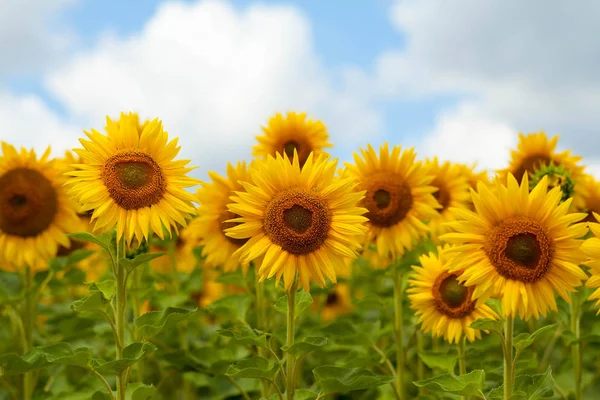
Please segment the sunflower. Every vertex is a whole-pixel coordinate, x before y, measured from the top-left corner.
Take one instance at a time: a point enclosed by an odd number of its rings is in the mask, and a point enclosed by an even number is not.
[[[82,158],[84,163],[75,165],[76,170],[66,174],[71,176],[68,182],[70,186],[69,192],[82,204],[82,211],[93,211],[92,219],[97,230],[108,230],[116,227],[118,240],[124,237],[129,244],[135,236],[139,243],[152,231],[164,240],[163,227],[171,234],[171,230],[178,231],[178,225],[186,227],[186,219],[194,213],[194,196],[184,189],[195,185],[197,181],[185,175],[194,168],[187,167],[188,160],[173,161],[181,148],[177,145],[177,139],[168,142],[167,133],[163,131],[162,123],[157,119],[148,123],[140,134],[137,129],[138,120],[131,114],[122,114],[118,123],[107,117],[106,136],[92,129],[91,133],[85,132],[90,140],[79,139],[84,148],[75,150]]]
[[[292,163],[286,154],[267,157],[251,166],[250,172],[255,184],[243,182],[245,192],[237,192],[228,208],[231,212],[240,216],[229,221],[241,224],[226,229],[226,234],[235,239],[250,239],[233,256],[239,256],[242,263],[250,261],[264,255],[257,272],[261,281],[275,275],[277,284],[283,275],[285,288],[288,292],[294,284],[297,272],[300,284],[308,291],[311,279],[323,288],[327,277],[331,282],[336,283],[336,268],[345,269],[346,258],[356,258],[356,252],[366,231],[364,214],[367,210],[358,206],[365,193],[355,191],[356,184],[351,178],[344,179],[334,178],[337,160],[330,160],[323,154],[315,156],[311,153],[301,169],[296,152]]]
[[[599,182],[591,176],[585,176],[575,185],[576,198],[578,194],[581,199],[581,203],[578,204],[578,211],[589,213],[588,214],[584,222],[596,222],[593,213],[600,213],[600,182]]]
[[[150,267],[154,272],[162,274],[169,274],[175,271],[186,273],[190,273],[195,269],[197,262],[193,252],[194,248],[198,246],[198,243],[187,235],[188,230],[191,225],[188,225],[177,237],[172,244],[172,249],[167,246],[159,245],[152,245],[152,252],[167,252],[169,254],[153,259],[150,263]],[[172,250],[172,256],[170,253]]]
[[[239,216],[229,211],[227,206],[231,203],[230,197],[237,191],[245,190],[240,182],[253,182],[245,162],[238,162],[234,168],[230,163],[227,167],[227,178],[213,172],[209,172],[212,183],[203,182],[197,193],[197,197],[200,205],[197,211],[198,215],[195,219],[191,221],[187,229],[190,236],[196,238],[198,242],[203,248],[202,254],[206,257],[204,264],[208,267],[222,267],[225,272],[235,271],[240,265],[239,256],[232,256],[240,247],[246,243],[248,239],[235,239],[226,235],[224,230],[237,224],[228,221]],[[241,266],[245,275],[248,268],[248,262]]]
[[[349,175],[358,182],[357,189],[367,191],[363,203],[368,211],[367,216],[369,220],[367,225],[369,229],[365,243],[375,243],[381,257],[387,257],[389,252],[394,257],[400,257],[406,250],[410,250],[415,242],[427,234],[430,230],[423,222],[436,217],[439,205],[432,194],[437,190],[431,183],[434,177],[427,174],[427,171],[420,162],[416,162],[414,149],[402,150],[400,146],[394,146],[390,153],[387,142],[380,147],[379,156],[370,144],[366,150],[360,149],[362,157],[355,153],[354,160],[356,165],[346,164]]]
[[[56,256],[59,246],[70,247],[70,241],[65,234],[74,232],[79,222],[76,213],[77,205],[67,195],[63,187],[64,179],[54,160],[49,160],[50,147],[39,159],[34,151],[23,148],[19,152],[11,145],[1,142],[2,154],[0,158],[0,263],[19,269],[28,265],[32,270],[46,269],[48,260]]]
[[[262,128],[265,136],[256,136],[259,144],[254,147],[253,151],[253,155],[257,157],[274,156],[277,154],[286,154],[290,158],[294,157],[294,152],[298,153],[301,168],[305,163],[310,153],[313,152],[317,154],[321,153],[323,148],[333,147],[328,141],[328,134],[325,125],[320,121],[315,121],[310,119],[306,120],[306,113],[301,113],[289,112],[285,117],[280,113],[278,113],[268,121],[268,125]]]
[[[354,309],[351,300],[350,289],[347,283],[337,283],[332,289],[325,299],[321,313],[321,319],[326,322],[329,322],[341,316],[348,314]]]
[[[517,312],[523,318],[545,316],[548,310],[556,310],[555,291],[569,303],[569,294],[587,277],[578,265],[583,260],[579,250],[581,243],[580,239],[588,232],[584,223],[573,224],[585,217],[583,213],[568,213],[571,199],[559,204],[561,197],[560,187],[556,187],[547,193],[547,180],[545,176],[529,194],[528,176],[524,176],[520,186],[515,178],[509,173],[507,187],[497,178],[495,193],[482,183],[478,184],[478,192],[471,191],[477,213],[462,209],[455,209],[459,220],[447,224],[457,232],[442,235],[441,239],[457,245],[447,250],[455,256],[452,262],[451,271],[464,271],[459,280],[469,287],[476,285],[472,297],[485,299],[489,296],[501,297],[503,314],[512,318]]]
[[[589,227],[594,236],[589,238],[583,242],[581,249],[588,259],[582,263],[590,267],[591,276],[586,282],[586,287],[597,289],[589,296],[588,300],[596,300],[596,308],[600,307],[600,226],[597,222],[590,222]],[[600,215],[592,211],[594,221],[600,221]],[[600,308],[599,310],[597,314],[600,314]]]
[[[566,170],[570,171],[572,177],[576,182],[583,173],[584,167],[578,164],[582,157],[577,156],[572,156],[569,151],[565,151],[558,153],[555,150],[559,137],[555,136],[549,139],[543,131],[537,133],[533,133],[526,135],[519,133],[519,140],[518,149],[511,151],[511,161],[509,167],[506,169],[498,171],[500,177],[505,183],[509,172],[520,182],[525,175],[532,173],[543,165],[548,165],[551,161],[556,165],[562,165]]]
[[[449,272],[449,261],[444,252],[442,247],[438,247],[438,257],[435,253],[424,254],[419,257],[421,266],[412,266],[416,273],[409,281],[410,286],[407,291],[411,306],[416,311],[415,315],[419,317],[418,321],[426,332],[431,332],[434,337],[442,337],[450,343],[457,343],[464,335],[471,342],[481,338],[480,331],[469,327],[473,321],[480,318],[498,319],[499,317],[494,311],[482,302],[478,302],[472,298],[474,287],[466,287],[459,282],[460,272]]]
[[[434,159],[427,162],[426,167],[428,174],[434,176],[434,178],[430,185],[438,189],[433,195],[441,206],[441,208],[437,210],[439,214],[430,220],[429,224],[432,235],[436,240],[439,235],[449,230],[442,224],[446,222],[453,221],[455,217],[450,208],[468,208],[470,203],[469,184],[463,173],[465,171],[458,165],[454,165],[449,162],[439,163],[436,156]]]

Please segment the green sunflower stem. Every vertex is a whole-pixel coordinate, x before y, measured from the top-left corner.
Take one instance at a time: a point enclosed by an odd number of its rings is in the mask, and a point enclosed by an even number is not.
[[[574,293],[572,296],[572,300],[570,318],[570,328],[575,337],[576,342],[571,345],[571,351],[575,385],[575,400],[582,400],[582,359],[581,346],[578,341],[580,337],[581,303],[578,294]]]
[[[424,364],[421,358],[417,354],[417,379],[420,381],[425,379],[425,373]],[[416,331],[417,345],[417,351],[424,351],[424,337],[422,331]],[[419,387],[418,392],[419,396],[424,395],[425,393],[425,387]]]
[[[467,338],[463,337],[461,338],[460,338],[457,344],[457,350],[459,370],[459,375],[464,375],[467,373],[466,362],[466,342],[465,344],[466,339]],[[463,396],[462,399],[466,399],[469,397]]]
[[[257,322],[257,329],[264,331],[266,327],[265,324],[266,318],[265,314],[264,297],[264,283],[260,281],[258,274],[257,274],[255,270],[255,280],[256,300]],[[268,382],[265,380],[261,380],[261,392],[262,396],[266,398],[268,394]],[[263,357],[265,356],[265,352],[263,348],[259,346],[258,351],[259,356]]]
[[[513,364],[513,334],[514,320],[512,316],[507,316],[504,322],[504,400],[509,400],[513,393],[513,386],[514,380],[512,364]]]
[[[295,297],[297,288],[295,282],[287,295],[288,300],[287,321],[287,346],[290,347],[294,344],[295,326]],[[293,400],[295,391],[295,381],[294,370],[295,358],[289,353],[286,354],[286,376],[287,380],[286,387],[286,400]]]
[[[26,267],[23,281],[25,293],[25,302],[22,313],[22,318],[24,331],[23,352],[26,353],[33,349],[33,333],[35,317],[35,309],[37,305],[34,301],[33,284],[33,279],[32,272],[29,267]],[[33,396],[34,386],[34,379],[33,372],[26,372],[23,377],[23,400],[31,400]]]
[[[394,266],[394,309],[395,319],[394,323],[395,331],[395,338],[397,351],[396,352],[396,369],[397,373],[396,384],[398,394],[401,399],[405,399],[404,377],[405,355],[403,343],[403,299],[402,280],[403,276],[396,266]]]
[[[126,322],[125,318],[127,301],[127,277],[125,268],[119,261],[120,257],[125,257],[126,253],[126,248],[124,239],[123,238],[118,242],[116,266],[116,283],[117,287],[116,304],[116,326],[118,339],[122,346],[117,346],[117,360],[121,360],[123,358],[122,349],[126,346],[125,341],[125,326]],[[126,377],[127,373],[127,368],[117,376],[117,400],[125,400],[125,395],[127,387]]]

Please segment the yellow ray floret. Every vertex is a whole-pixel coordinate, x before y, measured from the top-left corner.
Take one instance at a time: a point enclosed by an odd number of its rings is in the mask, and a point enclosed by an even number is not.
[[[590,288],[597,289],[589,296],[588,300],[596,301],[595,306],[599,309],[598,314],[600,314],[600,235],[600,224],[596,222],[590,222],[588,224],[593,236],[584,241],[581,247],[581,249],[587,258],[583,263],[590,267],[590,271],[591,275],[586,282],[586,286]],[[592,212],[595,221],[600,221],[600,215],[595,212]]]

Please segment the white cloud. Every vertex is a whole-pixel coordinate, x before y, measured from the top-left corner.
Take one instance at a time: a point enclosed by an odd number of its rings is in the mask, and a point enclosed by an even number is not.
[[[224,2],[206,1],[193,4],[164,3],[138,35],[125,38],[106,37],[94,48],[73,58],[49,75],[47,85],[78,121],[102,128],[105,115],[117,115],[122,110],[135,110],[148,117],[159,116],[171,134],[179,137],[183,156],[190,158],[205,172],[213,169],[222,170],[226,162],[249,157],[254,138],[269,116],[277,111],[306,110],[312,116],[325,122],[339,153],[347,152],[368,139],[367,135],[380,132],[380,116],[371,107],[369,99],[356,92],[349,77],[339,90],[334,88],[330,73],[321,64],[315,52],[309,23],[294,7],[253,5],[244,11],[237,10]]]

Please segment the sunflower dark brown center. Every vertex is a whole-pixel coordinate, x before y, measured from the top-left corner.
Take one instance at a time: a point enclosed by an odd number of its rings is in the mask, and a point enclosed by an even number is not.
[[[290,189],[290,190],[278,193],[268,204],[264,216],[264,230],[273,243],[280,245],[287,252],[298,255],[311,253],[321,247],[327,238],[331,223],[331,215],[327,203],[314,193],[298,189]]]
[[[459,274],[445,272],[437,277],[432,288],[432,292],[437,310],[451,318],[462,318],[470,314],[475,308],[475,301],[472,301],[473,287],[466,287],[459,283],[457,278]]]
[[[294,156],[294,150],[299,151],[299,147],[298,143],[292,140],[287,142],[283,145],[284,152],[291,158]]]
[[[57,194],[50,180],[36,170],[25,168],[15,168],[0,176],[0,230],[9,235],[24,237],[34,237],[47,229],[52,223],[58,211],[58,203]]]
[[[551,159],[548,155],[542,154],[535,154],[537,155],[532,155],[524,159],[520,166],[516,170],[514,173],[514,176],[519,183],[522,179],[525,173],[532,173],[543,165],[550,165]]]
[[[365,179],[364,188],[367,191],[364,202],[368,212],[366,215],[372,224],[383,227],[389,227],[394,225],[403,220],[411,209],[413,204],[413,199],[410,188],[407,184],[401,181],[399,177],[394,174],[385,173],[381,173],[370,176]]]
[[[281,154],[285,153],[291,161],[294,155],[294,151],[296,151],[298,155],[298,160],[301,167],[304,165],[310,154],[313,150],[309,142],[302,138],[297,136],[297,138],[285,141],[281,145]]]
[[[450,204],[451,197],[448,188],[443,184],[436,185],[435,182],[434,184],[438,189],[437,191],[433,193],[433,195],[441,206],[442,206],[442,210],[438,210],[441,212],[447,209]]]
[[[127,210],[134,210],[150,206],[159,202],[163,198],[167,185],[160,167],[151,156],[144,152],[135,150],[121,152],[113,156],[106,161],[102,174],[102,179],[112,199],[121,207]]]
[[[335,292],[328,294],[326,301],[326,306],[333,306],[337,304],[339,300],[339,295]]]
[[[484,248],[489,260],[499,274],[505,278],[530,283],[538,281],[545,276],[551,265],[554,252],[552,241],[545,230],[536,222],[526,217],[520,216],[506,220],[495,227],[487,238]]]
[[[226,209],[221,215],[220,222],[222,226],[222,230],[221,231],[223,235],[229,242],[233,244],[237,247],[242,247],[250,238],[242,239],[238,239],[230,237],[225,234],[225,230],[239,225],[239,222],[226,222],[232,219],[240,218],[240,215],[231,212]]]

